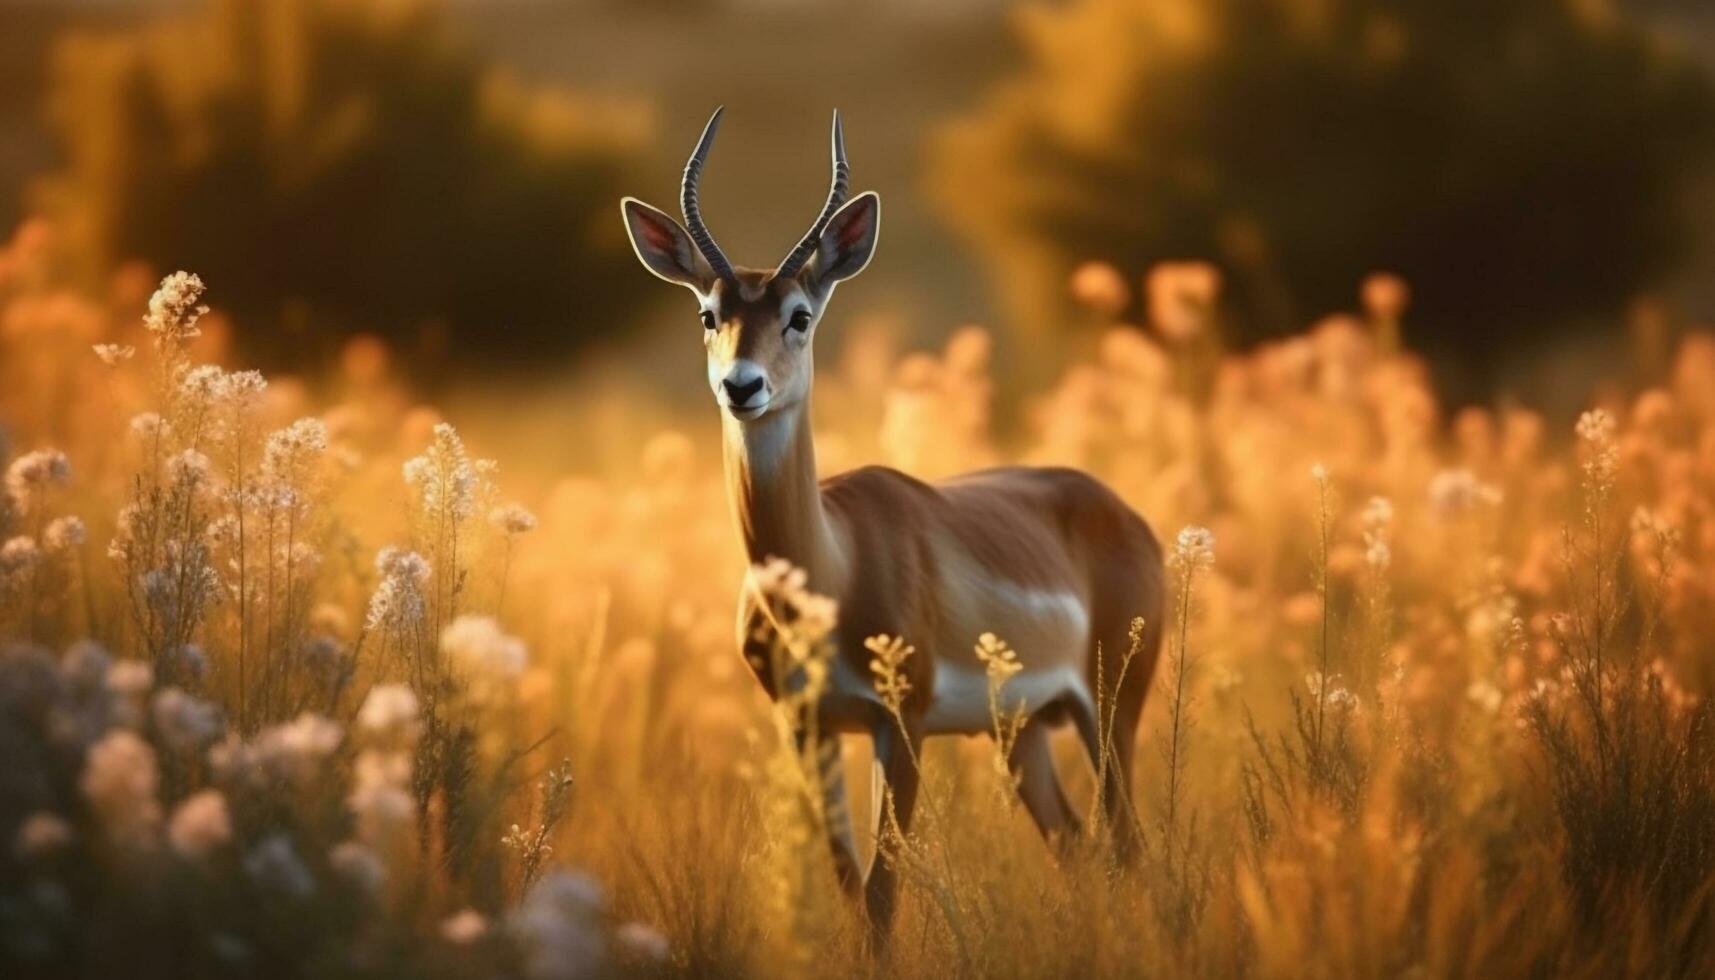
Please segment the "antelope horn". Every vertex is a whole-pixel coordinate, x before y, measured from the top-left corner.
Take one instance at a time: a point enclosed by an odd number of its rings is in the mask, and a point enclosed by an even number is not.
[[[814,252],[827,225],[840,206],[845,203],[848,195],[849,165],[846,159],[843,134],[838,111],[835,109],[832,126],[831,149],[833,177],[826,205],[807,233],[776,270],[775,278],[795,276]]]
[[[681,208],[691,238],[716,275],[723,280],[735,279],[731,264],[714,240],[702,219],[698,198],[698,188],[702,170],[724,109],[723,105],[716,109],[707,123],[699,141],[684,170],[681,192]]]

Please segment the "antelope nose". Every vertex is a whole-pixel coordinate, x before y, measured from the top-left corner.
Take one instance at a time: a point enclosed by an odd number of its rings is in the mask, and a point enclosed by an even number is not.
[[[736,382],[730,378],[723,380],[722,384],[727,395],[729,404],[735,408],[745,408],[751,400],[762,389],[765,379],[761,376],[756,376],[747,381]]]

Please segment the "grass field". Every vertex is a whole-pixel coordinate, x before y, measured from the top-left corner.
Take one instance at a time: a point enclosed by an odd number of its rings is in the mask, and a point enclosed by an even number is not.
[[[1115,325],[1051,389],[1028,396],[1019,434],[995,434],[989,335],[964,327],[940,351],[903,356],[857,335],[817,381],[818,441],[825,470],[881,460],[929,478],[1004,461],[1077,465],[1105,479],[1173,545],[1169,638],[1144,717],[1132,808],[1146,851],[1118,866],[1099,821],[1060,853],[1044,845],[1010,790],[993,739],[937,739],[919,759],[927,785],[910,835],[882,832],[878,848],[906,882],[896,932],[879,951],[832,880],[813,772],[734,651],[734,602],[744,570],[713,447],[668,426],[636,432],[634,457],[595,477],[536,472],[528,454],[494,463],[393,377],[384,347],[355,339],[329,377],[267,379],[225,364],[239,325],[200,311],[200,281],[127,272],[96,298],[56,286],[52,229],[28,225],[0,252],[0,418],[9,436],[0,520],[0,951],[8,976],[423,975],[1504,977],[1706,976],[1715,965],[1715,645],[1715,337],[1686,335],[1648,388],[1612,384],[1566,432],[1523,407],[1446,413],[1414,356],[1400,283],[1372,281],[1365,310],[1243,354],[1222,350],[1211,288],[1193,267],[1156,278],[1151,330]],[[568,438],[617,416],[658,419],[649,405],[601,405],[560,421]],[[1055,746],[1076,803],[1087,808],[1094,775],[1069,737]],[[844,746],[859,825],[868,823],[867,744]],[[812,664],[827,655],[813,630],[778,639],[777,655]],[[1124,283],[1092,270],[1071,285],[1098,308]],[[775,599],[810,604],[782,578]]]

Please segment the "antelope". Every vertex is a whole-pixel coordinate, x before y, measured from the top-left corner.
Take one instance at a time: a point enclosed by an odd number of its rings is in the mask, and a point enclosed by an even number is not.
[[[1165,593],[1161,549],[1150,527],[1107,486],[1077,469],[1013,467],[990,469],[931,485],[892,469],[871,465],[818,481],[810,413],[815,335],[837,284],[863,272],[876,250],[880,197],[869,191],[848,200],[849,171],[839,114],[833,114],[831,190],[820,215],[774,270],[734,267],[716,243],[699,212],[699,182],[723,109],[714,111],[684,170],[680,202],[685,224],[635,198],[622,199],[622,212],[637,258],[655,277],[690,288],[697,300],[710,386],[721,412],[724,466],[729,501],[752,566],[780,557],[806,571],[808,588],[839,603],[830,681],[817,706],[822,743],[812,747],[822,771],[830,846],[839,882],[854,897],[861,890],[872,932],[884,942],[895,908],[897,881],[891,862],[876,859],[866,876],[853,836],[838,753],[838,733],[867,734],[873,741],[878,787],[870,802],[873,832],[888,793],[900,832],[908,831],[918,790],[917,747],[927,735],[988,733],[992,725],[985,670],[973,651],[980,634],[993,631],[1014,646],[1022,668],[1003,688],[1007,706],[1025,718],[1008,758],[1026,809],[1051,844],[1075,832],[1080,824],[1061,787],[1051,754],[1050,729],[1070,719],[1102,778],[1097,795],[1123,855],[1137,847],[1128,798],[1135,733],[1159,649]],[[864,640],[877,634],[904,637],[920,651],[905,662],[909,691],[896,721],[873,686]],[[739,647],[770,698],[779,696],[755,639],[760,621],[755,589],[747,582],[739,607]],[[1118,671],[1134,616],[1146,623],[1130,670]],[[1105,682],[1097,649],[1108,652]]]

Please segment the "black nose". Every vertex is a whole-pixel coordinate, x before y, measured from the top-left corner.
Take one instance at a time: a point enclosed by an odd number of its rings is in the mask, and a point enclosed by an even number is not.
[[[736,383],[730,380],[723,380],[722,384],[728,396],[729,404],[737,408],[743,408],[748,404],[752,396],[760,391],[765,380],[759,376],[745,383]]]

